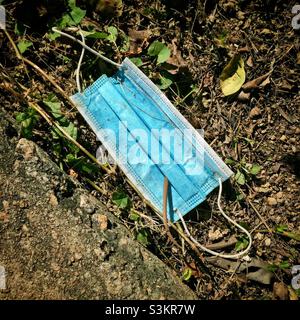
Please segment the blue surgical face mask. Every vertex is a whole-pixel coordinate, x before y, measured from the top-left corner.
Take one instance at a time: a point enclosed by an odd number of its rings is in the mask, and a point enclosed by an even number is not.
[[[183,216],[204,201],[209,193],[219,185],[218,179],[220,178],[224,181],[229,178],[232,172],[205,141],[201,136],[178,111],[166,97],[127,57],[113,77],[102,76],[83,92],[75,94],[72,98],[81,113],[108,151],[131,182],[140,193],[158,212],[162,212],[163,202],[163,182],[165,176],[169,180],[172,203],[169,203],[168,217],[172,222],[179,219],[178,210]]]
[[[68,34],[53,28],[53,30],[79,43],[85,48],[104,60],[118,67],[118,72],[112,77],[102,76],[82,93],[79,78],[80,66],[84,53],[83,48],[76,73],[76,78],[78,93],[71,97],[81,113],[110,154],[129,179],[132,185],[151,206],[159,213],[166,212],[166,200],[168,199],[167,213],[169,221],[175,222],[180,219],[189,238],[202,250],[216,256],[238,259],[243,256],[250,250],[252,243],[251,234],[244,228],[225,214],[221,207],[222,183],[231,176],[232,172],[206,142],[203,138],[179,112],[159,89],[127,58],[120,65],[103,56],[85,44],[83,35],[80,31],[82,42]],[[219,185],[219,191],[217,203],[221,214],[230,222],[246,234],[249,240],[247,248],[237,254],[222,254],[211,250],[200,244],[189,232],[184,220],[183,216],[204,201],[209,193]],[[166,199],[166,190],[168,195]]]

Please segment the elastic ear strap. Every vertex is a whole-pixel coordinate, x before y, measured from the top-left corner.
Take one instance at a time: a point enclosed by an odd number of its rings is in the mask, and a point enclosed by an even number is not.
[[[252,245],[252,239],[251,235],[245,228],[240,225],[235,221],[225,214],[221,206],[220,201],[221,203],[222,187],[222,181],[220,177],[219,180],[219,190],[218,199],[217,201],[218,207],[222,215],[230,222],[246,234],[249,240],[249,243],[246,249],[236,254],[222,254],[215,251],[211,250],[200,244],[197,240],[192,237],[180,212],[179,211],[177,212],[181,220],[184,227],[185,231],[190,238],[198,247],[204,251],[209,253],[212,255],[224,258],[235,259],[237,259],[247,254],[250,249]]]
[[[96,51],[88,46],[83,42],[74,37],[67,33],[63,32],[59,30],[55,27],[54,27],[51,29],[55,32],[59,33],[59,34],[69,38],[70,39],[78,43],[84,48],[97,56],[103,60],[119,68],[120,66],[121,68],[121,64],[119,64],[109,59]]]
[[[84,55],[85,51],[85,49],[83,46],[82,50],[76,71],[76,80],[77,88],[78,92],[82,92],[81,88],[80,79],[80,70]],[[85,39],[83,34],[80,30],[79,32],[80,33],[82,40],[82,41],[85,45]]]

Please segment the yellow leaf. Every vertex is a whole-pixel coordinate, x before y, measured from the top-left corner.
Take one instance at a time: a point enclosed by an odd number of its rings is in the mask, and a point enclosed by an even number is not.
[[[245,81],[246,76],[244,66],[244,62],[240,55],[234,55],[233,57],[223,70],[220,77],[220,81],[221,89],[224,95],[227,96],[231,95],[235,93],[240,90]]]

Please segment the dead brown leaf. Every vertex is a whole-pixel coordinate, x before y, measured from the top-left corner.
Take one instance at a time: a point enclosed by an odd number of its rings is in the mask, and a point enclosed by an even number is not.
[[[299,300],[298,297],[297,293],[290,287],[288,287],[289,295],[290,300],[294,300],[293,301]]]
[[[182,58],[181,51],[177,49],[176,39],[173,39],[172,42],[172,52],[171,57],[166,62],[176,67],[175,69],[168,70],[169,73],[173,74],[177,74],[180,68],[185,67],[187,66],[186,61]]]
[[[253,118],[258,116],[261,115],[261,111],[259,107],[257,106],[252,109],[251,110],[249,114],[250,118]]]
[[[243,90],[247,91],[258,88],[258,87],[262,87],[270,83],[270,80],[268,79],[272,71],[271,71],[267,73],[266,74],[259,77],[255,79],[249,81],[242,86]]]
[[[282,282],[275,282],[273,286],[273,294],[275,299],[284,300],[288,300],[289,298],[289,292],[287,286]]]
[[[152,31],[148,29],[146,30],[141,30],[129,29],[128,33],[130,40],[130,45],[129,49],[127,53],[128,56],[132,55],[136,55],[141,53],[144,47],[146,47],[148,44],[148,40],[152,34]]]
[[[241,91],[238,96],[237,99],[240,101],[245,102],[249,101],[250,97],[250,92],[247,92]]]
[[[251,57],[250,55],[246,62],[247,66],[252,67],[254,66],[252,55]]]

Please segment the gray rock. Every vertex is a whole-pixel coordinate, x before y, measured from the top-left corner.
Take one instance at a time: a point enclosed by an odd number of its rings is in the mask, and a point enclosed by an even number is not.
[[[6,135],[9,125],[0,113],[0,266],[5,267],[7,288],[0,290],[0,299],[196,299],[194,293],[179,280],[166,265],[132,238],[128,232],[113,215],[106,211],[102,204],[85,190],[81,189],[77,181],[64,174],[34,142]]]

